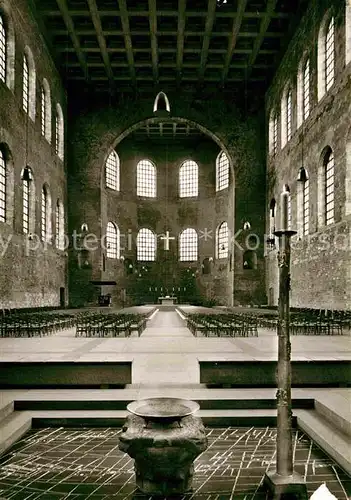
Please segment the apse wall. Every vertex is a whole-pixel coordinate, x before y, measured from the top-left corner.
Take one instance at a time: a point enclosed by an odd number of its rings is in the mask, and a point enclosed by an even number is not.
[[[116,279],[118,285],[112,288],[115,303],[121,297],[121,290],[126,290],[127,301],[134,303],[153,302],[161,295],[177,295],[180,300],[193,303],[212,300],[222,304],[227,304],[232,294],[233,272],[229,265],[230,258],[216,259],[215,250],[215,235],[217,226],[224,221],[227,222],[232,234],[234,229],[234,211],[228,208],[233,205],[229,200],[233,197],[233,183],[216,197],[215,186],[215,172],[216,158],[220,151],[217,145],[205,138],[195,146],[191,146],[160,142],[160,144],[152,144],[148,141],[136,143],[133,139],[126,139],[116,148],[120,161],[120,191],[114,191],[107,188],[103,190],[101,219],[104,228],[110,220],[117,225],[121,234],[121,250],[122,260],[107,258],[105,251],[103,255],[104,268],[101,279],[111,280]],[[137,168],[138,161],[148,158],[157,168],[157,193],[155,198],[137,196],[136,188]],[[198,166],[198,197],[179,198],[179,168],[185,160],[195,161]],[[157,249],[155,262],[137,261],[136,240],[140,228],[150,229],[157,237]],[[194,228],[198,235],[198,260],[180,262],[179,257],[179,234],[186,228]],[[169,243],[169,250],[165,250],[165,241],[161,239],[167,230],[172,238]],[[206,258],[210,260],[208,274],[204,274],[203,262]],[[221,281],[221,289],[215,289],[214,276]],[[127,268],[132,265],[132,272]]]
[[[64,120],[66,115],[66,95],[58,73],[43,41],[37,25],[29,9],[29,3],[23,0],[0,0],[0,12],[7,32],[7,68],[5,81],[0,79],[0,147],[5,169],[5,187],[6,211],[5,220],[0,221],[0,308],[14,308],[58,306],[67,300],[67,255],[63,249],[58,249],[56,243],[56,219],[55,208],[59,199],[65,215],[67,206],[65,161],[56,151],[56,134],[55,125],[57,113],[56,105],[60,104]],[[31,168],[29,228],[26,234],[23,228],[23,182],[20,176],[27,165]],[[41,236],[42,190],[44,184],[48,190],[48,206],[46,222],[52,226],[52,238],[46,242]],[[45,79],[50,91],[47,101],[47,118],[46,136],[42,134],[41,105],[41,94]],[[29,91],[28,114],[23,110],[23,77],[24,53],[27,57],[29,74]],[[61,230],[65,233],[65,222],[61,219]]]
[[[226,289],[228,281],[223,284],[222,274],[227,276],[230,263],[218,265],[218,273],[214,265],[211,275],[199,278],[201,285],[206,281],[209,295],[215,294],[221,302],[245,304],[265,302],[263,252],[265,182],[264,165],[264,142],[262,120],[258,117],[247,117],[223,100],[193,100],[179,91],[179,95],[170,95],[171,113],[167,119],[189,124],[193,127],[197,127],[217,144],[214,155],[222,149],[227,150],[230,157],[235,185],[235,192],[230,201],[217,194],[214,213],[221,214],[222,206],[234,216],[234,233],[244,244],[249,232],[243,233],[244,222],[249,220],[252,232],[259,236],[256,269],[243,269],[245,247],[238,243],[232,245],[232,290]],[[104,197],[104,164],[109,153],[114,146],[119,155],[119,146],[127,135],[149,120],[154,120],[152,99],[141,99],[132,101],[121,100],[120,104],[97,109],[91,108],[72,112],[69,155],[69,212],[70,232],[79,231],[83,222],[88,223],[89,231],[100,239],[104,236],[106,226],[100,215],[106,213]],[[107,271],[105,259],[105,273],[102,251],[100,250],[88,252],[85,266],[81,266],[79,252],[72,250],[70,254],[69,276],[70,282],[70,301],[73,306],[96,302],[99,291],[92,282],[100,282]],[[204,256],[213,254],[212,245],[203,248]],[[131,207],[131,222],[137,220],[137,215]],[[188,201],[187,213],[191,214],[192,202]],[[123,216],[127,221],[129,216],[126,209]],[[202,205],[207,209],[208,200]],[[163,215],[158,224],[164,221]]]

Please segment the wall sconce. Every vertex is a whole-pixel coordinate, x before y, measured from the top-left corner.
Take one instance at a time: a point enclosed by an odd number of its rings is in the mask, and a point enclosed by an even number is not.
[[[125,258],[124,255],[121,255],[120,257],[120,261],[124,262]]]
[[[88,232],[88,227],[87,223],[83,223],[81,226],[81,231],[84,232]]]
[[[214,260],[212,256],[211,257],[210,256],[208,260],[210,261],[208,262],[213,262],[213,260]]]
[[[307,181],[308,177],[307,178],[307,173],[304,167],[300,167],[298,174],[297,181],[299,182],[303,182],[303,183]]]
[[[246,221],[245,221],[243,225],[243,230],[246,231],[251,229],[251,225],[250,222]]]
[[[21,180],[24,181],[32,181],[33,179],[32,171],[30,167],[28,166],[27,166],[23,168],[21,174]]]

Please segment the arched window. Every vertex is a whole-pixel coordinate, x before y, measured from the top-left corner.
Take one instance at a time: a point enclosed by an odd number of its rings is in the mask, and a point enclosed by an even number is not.
[[[24,235],[34,231],[35,223],[35,186],[33,180],[33,174],[31,168],[27,166],[23,169],[21,173],[22,185],[22,228]]]
[[[65,243],[64,232],[64,209],[63,204],[58,198],[56,205],[56,218],[55,216],[56,224],[56,247],[61,250],[64,250]]]
[[[156,168],[151,161],[145,159],[138,162],[137,168],[137,196],[156,197]]]
[[[216,257],[219,259],[227,258],[228,256],[228,249],[229,237],[228,226],[227,222],[223,222],[218,226],[217,230],[216,247]]]
[[[119,182],[119,158],[116,152],[112,151],[109,155],[106,161],[105,168],[105,175],[106,187],[114,190],[119,191],[120,187]]]
[[[318,99],[320,100],[331,87],[333,85],[335,77],[335,26],[334,17],[327,13],[322,22],[320,27],[318,41]]]
[[[179,240],[179,261],[197,261],[198,257],[198,236],[195,230],[196,229],[188,228],[180,233]]]
[[[287,125],[286,130],[286,137],[288,142],[291,138],[292,134],[292,92],[290,88],[289,90],[286,99],[287,100],[286,105],[286,123]]]
[[[23,108],[26,113],[28,113],[29,105],[29,70],[27,57],[24,53],[23,62],[23,79],[22,86],[23,84],[22,91],[22,100]]]
[[[275,111],[271,113],[269,125],[269,152],[274,156],[276,156],[278,148],[278,115],[276,111]]]
[[[302,105],[302,116],[303,120],[306,120],[309,115],[310,111],[310,62],[309,58],[308,58],[305,63],[303,73],[303,85],[302,90],[303,88]]]
[[[106,245],[107,247],[106,252],[107,258],[116,259],[120,258],[119,257],[120,249],[119,239],[120,241],[119,234],[119,230],[117,226],[113,223],[112,222],[108,222],[107,226],[106,237]]]
[[[35,98],[36,76],[34,60],[30,49],[26,46],[25,51],[23,58],[23,71],[22,94],[22,105],[24,110],[34,122],[35,116],[36,109]]]
[[[59,157],[62,161],[64,158],[64,121],[62,109],[59,103],[58,102],[56,106],[55,129],[55,152]]]
[[[226,154],[223,150],[217,157],[216,162],[216,191],[218,191],[227,188],[229,185],[229,161]]]
[[[1,148],[0,151],[0,222],[6,222],[7,188],[7,169],[6,165],[5,156]]]
[[[270,200],[269,211],[269,238],[272,239],[274,238],[275,227],[276,207],[276,202],[275,198],[272,198],[271,202]]]
[[[285,89],[281,101],[281,148],[284,148],[287,142],[291,139],[292,133],[292,88],[288,85]]]
[[[41,90],[41,131],[42,135],[46,138],[48,142],[51,142],[51,94],[49,85],[46,79],[44,79],[43,84]]]
[[[288,214],[287,212],[288,220],[288,229],[290,230],[292,226],[292,212],[291,195],[290,188],[288,184],[285,184],[284,189],[286,191],[289,193],[288,202]]]
[[[334,155],[333,151],[329,148],[326,153],[324,159],[324,208],[325,224],[329,225],[334,223],[334,169]]]
[[[42,189],[41,198],[41,237],[43,242],[50,242],[52,232],[51,223],[51,199],[48,187],[45,184]]]
[[[5,27],[5,25],[3,17],[0,12],[0,80],[4,82],[6,81],[6,77],[7,57],[7,35]]]
[[[309,233],[309,179],[306,173],[306,178],[304,182],[303,181],[302,194],[302,212],[303,210],[302,216],[303,214],[302,223],[303,221],[302,227],[302,231],[303,235],[308,235]]]
[[[334,83],[335,69],[335,44],[334,21],[334,17],[332,17],[328,25],[326,33],[325,46],[325,78],[326,90],[327,92]]]
[[[191,160],[186,160],[181,166],[179,170],[179,197],[193,197],[198,196],[198,167],[197,163]]]
[[[156,236],[151,230],[146,228],[143,228],[139,230],[137,237],[137,261],[156,261]]]

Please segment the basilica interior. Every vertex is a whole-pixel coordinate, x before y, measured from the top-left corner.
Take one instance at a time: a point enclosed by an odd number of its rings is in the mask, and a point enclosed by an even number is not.
[[[121,448],[134,402],[160,398],[199,406],[195,414],[203,421],[207,447],[195,460],[191,486],[172,491],[179,499],[209,500],[301,498],[348,500],[351,495],[351,395],[350,390],[351,272],[351,0],[0,0],[0,499],[126,499],[173,498],[167,486],[153,494],[154,480],[141,481],[137,466]]]

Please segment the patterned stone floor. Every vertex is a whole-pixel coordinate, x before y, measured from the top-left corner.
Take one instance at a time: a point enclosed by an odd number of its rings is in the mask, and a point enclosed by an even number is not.
[[[80,500],[108,500],[112,499],[125,500],[148,500],[148,497],[137,492],[134,483],[133,460],[118,450],[118,436],[121,430],[113,428],[83,428],[77,429],[55,428],[46,428],[30,431],[5,454],[0,459],[0,499],[23,500],[53,500],[57,499]],[[196,461],[195,474],[192,491],[177,498],[181,500],[266,500],[266,495],[261,486],[264,473],[269,467],[274,468],[276,428],[238,428],[230,427],[208,429],[209,447]],[[294,433],[294,456],[295,470],[306,478],[309,497],[323,481],[338,499],[343,500],[350,498],[351,488],[351,479],[306,436],[300,430]]]

